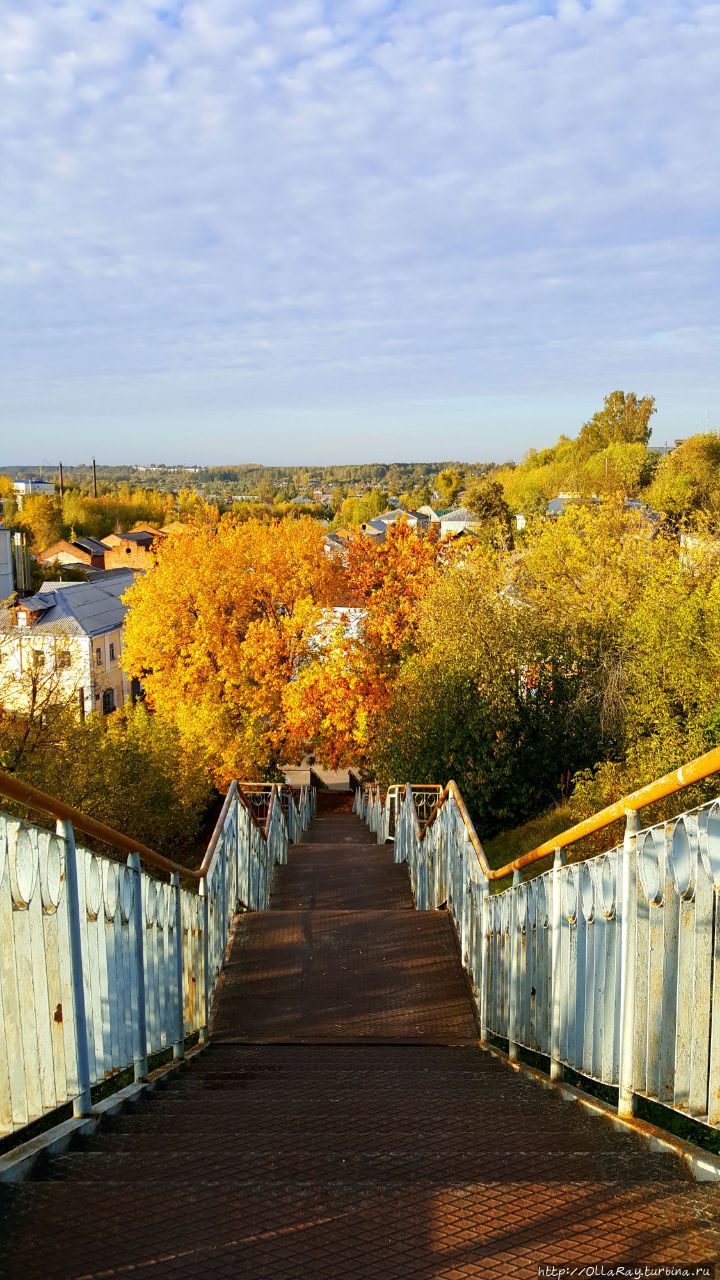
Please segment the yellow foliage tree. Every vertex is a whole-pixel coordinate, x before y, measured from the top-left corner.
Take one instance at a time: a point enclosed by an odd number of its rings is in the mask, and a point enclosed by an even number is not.
[[[185,739],[202,745],[217,782],[223,783],[234,777],[271,777],[286,756],[288,735],[283,716],[283,692],[310,648],[323,608],[335,594],[337,567],[325,556],[322,529],[310,517],[273,523],[224,517],[217,526],[195,523],[182,538],[169,538],[160,549],[156,564],[124,597],[129,605],[123,661],[128,674],[142,678],[149,705],[172,717]]]

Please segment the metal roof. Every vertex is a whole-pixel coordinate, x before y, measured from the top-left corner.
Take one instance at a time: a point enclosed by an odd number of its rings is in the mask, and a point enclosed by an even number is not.
[[[33,612],[43,610],[41,621],[21,630],[38,633],[60,630],[67,634],[95,636],[120,628],[123,623],[127,610],[120,597],[135,580],[135,574],[129,571],[101,580],[69,583],[45,582],[34,596],[18,602],[18,607]],[[0,610],[0,630],[16,629],[13,615],[8,609]]]
[[[75,537],[71,545],[78,547],[87,552],[93,555],[103,556],[107,548],[100,540],[87,536]]]

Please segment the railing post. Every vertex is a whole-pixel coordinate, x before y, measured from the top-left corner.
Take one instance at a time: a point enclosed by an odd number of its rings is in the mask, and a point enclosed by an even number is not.
[[[562,917],[562,890],[561,871],[565,863],[565,854],[563,849],[557,848],[554,855],[552,879],[551,959],[551,1022],[550,1079],[559,1080],[563,1078],[563,1068],[561,1060],[561,1012],[562,1006],[561,939]]]
[[[236,864],[236,900],[234,904],[234,911],[237,911],[239,905],[242,900],[241,875],[242,864],[241,845],[242,840],[241,827],[241,821],[243,810],[240,801],[239,796],[236,791],[235,800],[235,816],[236,846],[235,850]]]
[[[183,979],[183,943],[181,890],[179,873],[172,873],[170,882],[173,893],[174,927],[175,939],[175,976],[177,999],[177,1024],[175,1037],[173,1045],[173,1058],[180,1061],[184,1056],[184,1002]]]
[[[479,1006],[480,1040],[482,1044],[487,1042],[487,1011],[488,1005],[489,969],[488,913],[489,899],[489,881],[485,878],[479,886],[480,895],[479,910],[480,931],[479,948],[480,953],[479,976]]]
[[[143,942],[144,928],[140,854],[135,852],[128,855],[127,864],[133,875],[133,902],[132,913],[133,929],[132,944],[135,968],[137,1009],[134,1027],[134,1078],[136,1082],[146,1081],[148,1074],[146,1003],[144,964],[144,949]]]
[[[641,829],[638,811],[629,811],[626,816],[626,826],[622,857],[621,910],[620,1029],[619,1076],[618,1115],[631,1116],[635,1109],[635,1097],[633,1091],[633,1074],[635,1011],[636,927],[637,895],[637,868],[636,853],[637,833]]]
[[[209,921],[209,909],[207,877],[202,877],[199,888],[199,892],[202,908],[202,970],[203,974],[202,985],[202,997],[203,1023],[199,1031],[199,1039],[201,1043],[206,1042],[208,1037],[209,1011],[209,941],[208,937]]]
[[[67,893],[71,972],[76,1055],[77,1094],[73,1102],[73,1112],[76,1117],[89,1115],[91,1107],[90,1075],[81,932],[81,908],[77,867],[77,851],[72,822],[60,820],[56,826],[57,834],[65,840],[65,877]]]
[[[224,831],[222,837],[221,860],[221,926],[220,930],[221,944],[221,951],[220,964],[224,958],[228,914],[227,907],[227,845],[226,834]]]
[[[518,1050],[516,1039],[518,999],[518,962],[517,895],[511,891],[510,902],[509,939],[510,956],[509,979],[508,1026],[508,1055],[511,1060],[517,1060]],[[513,873],[512,887],[514,891],[520,884],[522,879],[522,873],[516,869]]]

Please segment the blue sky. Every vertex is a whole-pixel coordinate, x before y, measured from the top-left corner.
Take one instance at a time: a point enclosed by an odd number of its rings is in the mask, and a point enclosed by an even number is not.
[[[660,0],[219,0],[158,5],[144,0],[5,0],[0,17],[0,461],[194,461],[329,462],[408,458],[506,459],[577,430],[615,387],[657,396],[657,440],[720,424],[719,313],[720,3]]]

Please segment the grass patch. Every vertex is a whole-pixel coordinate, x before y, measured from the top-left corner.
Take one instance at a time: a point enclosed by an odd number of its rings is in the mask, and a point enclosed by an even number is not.
[[[573,816],[568,802],[564,802],[515,827],[499,833],[490,839],[482,842],[489,864],[494,868],[500,867],[535,848],[573,824]]]
[[[483,847],[490,866],[494,869],[504,866],[545,843],[580,821],[577,812],[573,812],[569,801],[563,801],[533,818],[515,827],[510,828],[483,842]],[[623,819],[567,847],[565,851],[567,863],[577,862],[611,849],[622,843],[625,824]],[[527,879],[548,869],[552,864],[553,856],[552,852],[524,871]],[[493,891],[498,892],[507,888],[511,881],[509,877],[492,883]]]

